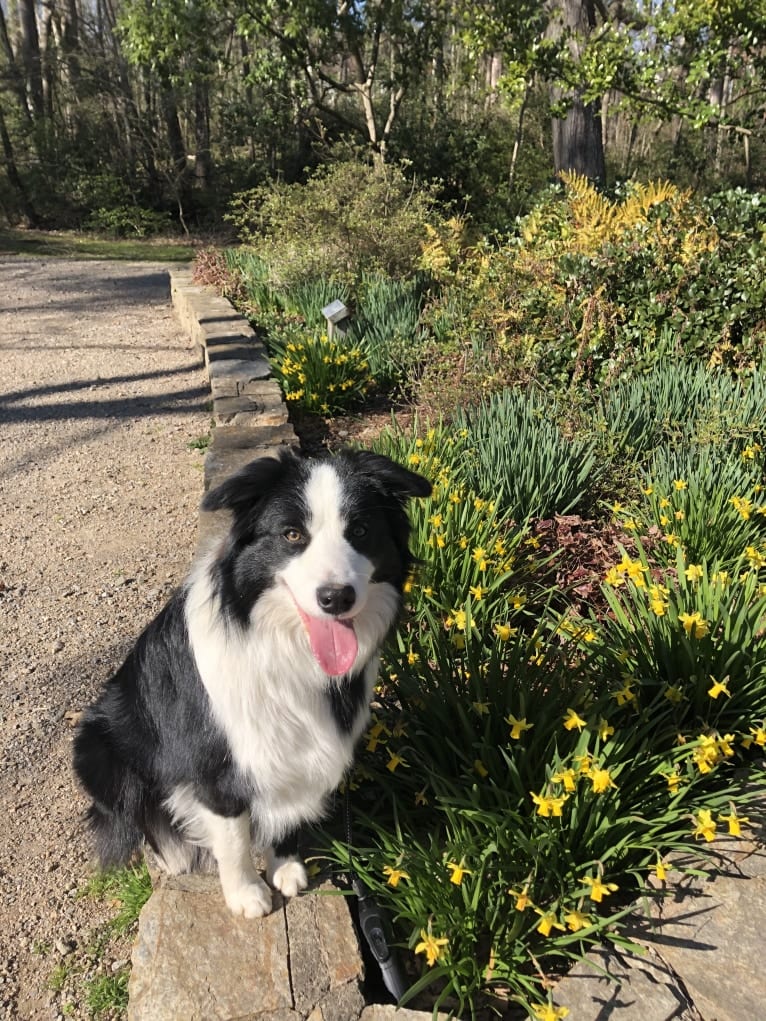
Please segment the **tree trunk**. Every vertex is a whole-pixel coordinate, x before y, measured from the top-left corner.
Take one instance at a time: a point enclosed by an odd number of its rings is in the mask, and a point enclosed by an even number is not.
[[[208,86],[204,83],[197,83],[195,87],[195,157],[194,172],[196,185],[204,192],[210,185],[211,171],[212,167],[210,139],[209,104]]]
[[[0,106],[0,141],[5,161],[5,169],[8,180],[17,195],[19,207],[29,227],[35,227],[38,223],[38,217],[32,205],[17,167],[11,139],[8,133],[1,105]]]
[[[44,116],[44,96],[39,38],[34,0],[18,0],[19,34],[19,51],[24,72],[27,92],[31,108],[36,118],[42,120]]]
[[[564,105],[568,108],[564,118],[553,117],[552,125],[554,169],[558,173],[564,170],[575,171],[598,183],[604,183],[606,174],[600,102],[584,103],[580,88],[568,91],[559,86],[552,86],[551,99],[555,105]],[[576,62],[581,54],[584,40],[590,35],[596,24],[594,0],[558,0],[557,9],[553,11],[548,31],[550,37],[559,40],[567,33],[567,44],[572,57]]]

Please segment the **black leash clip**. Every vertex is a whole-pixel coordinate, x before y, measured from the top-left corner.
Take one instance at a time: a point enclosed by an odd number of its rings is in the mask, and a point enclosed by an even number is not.
[[[379,967],[384,985],[397,1002],[404,996],[408,986],[394,949],[389,946],[387,936],[388,926],[385,914],[366,889],[357,875],[352,877],[352,887],[357,897],[359,927],[373,956]]]

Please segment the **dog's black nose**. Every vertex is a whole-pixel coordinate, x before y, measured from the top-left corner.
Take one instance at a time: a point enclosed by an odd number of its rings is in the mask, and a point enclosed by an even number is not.
[[[318,604],[323,611],[336,616],[349,611],[353,606],[356,600],[356,591],[351,585],[324,585],[317,588],[316,595]]]

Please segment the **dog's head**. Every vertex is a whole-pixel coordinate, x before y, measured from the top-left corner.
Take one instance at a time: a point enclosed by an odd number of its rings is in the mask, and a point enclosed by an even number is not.
[[[289,452],[256,460],[206,495],[202,505],[205,510],[229,509],[234,515],[220,574],[220,593],[225,610],[245,624],[260,597],[268,590],[286,614],[302,621],[313,656],[327,676],[347,674],[356,660],[361,633],[365,635],[365,645],[379,643],[392,623],[412,561],[408,545],[410,529],[405,507],[408,498],[429,496],[432,486],[425,478],[376,453],[346,450],[332,457],[305,460]]]

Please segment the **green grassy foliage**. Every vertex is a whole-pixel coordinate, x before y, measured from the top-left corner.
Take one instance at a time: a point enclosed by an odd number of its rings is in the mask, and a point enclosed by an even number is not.
[[[487,441],[483,419],[467,416],[455,424],[387,432],[377,446],[435,481],[434,495],[412,508],[413,548],[422,564],[408,586],[407,612],[384,657],[383,681],[362,754],[350,782],[355,809],[355,867],[392,915],[400,945],[410,951],[411,991],[461,1015],[512,1000],[536,1016],[552,1005],[542,976],[580,957],[594,940],[623,940],[621,921],[651,875],[664,877],[670,851],[701,851],[716,832],[747,833],[748,804],[754,795],[736,768],[752,762],[766,744],[766,554],[755,497],[749,518],[730,502],[733,481],[754,480],[759,452],[734,440],[741,420],[737,406],[718,418],[718,439],[708,447],[698,490],[691,467],[699,447],[655,446],[644,484],[647,520],[635,512],[622,549],[602,571],[598,599],[585,606],[567,596],[537,538],[533,522],[512,512],[513,493],[498,482],[509,463],[498,464],[496,477],[474,474]],[[668,479],[673,507],[707,523],[664,543],[649,513]],[[340,869],[348,866],[348,848],[328,836],[326,854]],[[615,523],[630,523],[628,512],[611,490]],[[543,438],[552,419],[550,412],[529,418]],[[707,555],[698,562],[697,535],[713,535]],[[539,397],[516,398],[531,410],[539,409]],[[593,471],[580,482],[585,494],[595,484]],[[524,442],[533,452],[541,438],[528,434]]]
[[[127,240],[113,240],[68,232],[49,233],[41,231],[5,229],[0,229],[0,254],[5,254],[46,258],[57,257],[71,259],[113,259],[126,261],[189,262],[194,258],[196,253],[192,244],[165,241]]]

